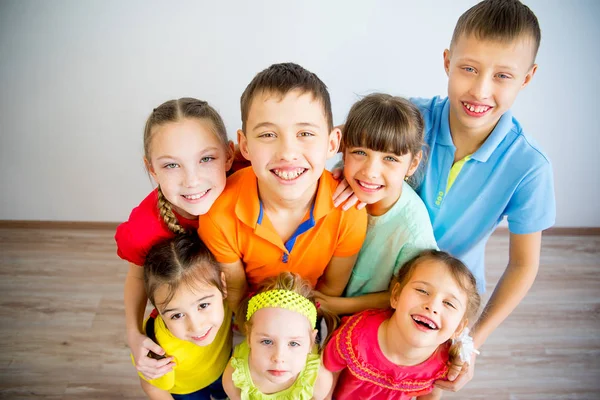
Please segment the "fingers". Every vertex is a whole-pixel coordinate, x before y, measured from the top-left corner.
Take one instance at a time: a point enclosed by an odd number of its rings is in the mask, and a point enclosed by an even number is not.
[[[172,356],[164,359],[158,360],[148,359],[153,362],[151,366],[145,366],[139,367],[136,364],[136,368],[146,379],[151,380],[159,378],[171,371],[175,365]]]
[[[342,208],[345,211],[349,209],[358,203],[359,203],[359,200],[353,192],[349,192],[353,194],[347,199]],[[350,188],[349,188],[350,190],[352,189]]]
[[[147,350],[146,352],[147,354],[147,351],[151,351],[156,354],[159,355],[164,355],[165,351],[157,344],[149,338],[146,338],[143,342],[142,344],[143,348]]]
[[[349,196],[353,194],[353,192],[351,188],[345,179],[340,181],[333,194],[334,206],[336,207],[343,203]]]
[[[449,368],[449,370],[447,376],[448,381],[454,381],[462,372],[464,366],[469,364],[462,364],[464,365],[456,364],[451,364]]]
[[[334,179],[339,180],[342,178],[343,170],[343,168],[334,168],[331,172]],[[335,193],[334,196],[335,198]]]

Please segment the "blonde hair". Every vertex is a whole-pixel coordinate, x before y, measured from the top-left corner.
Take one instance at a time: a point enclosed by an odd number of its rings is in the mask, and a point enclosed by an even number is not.
[[[249,301],[254,295],[273,290],[287,290],[298,294],[309,300],[317,309],[317,321],[320,317],[324,319],[327,326],[328,336],[322,342],[321,347],[325,344],[339,323],[337,316],[317,305],[312,287],[309,282],[304,279],[298,274],[289,272],[281,272],[278,276],[265,279],[259,286],[256,292],[249,294],[241,303],[235,315],[235,321],[242,334],[248,336],[250,332],[252,325],[251,321],[246,319]]]
[[[143,141],[145,159],[151,162],[150,152],[152,140],[157,127],[172,122],[177,122],[187,119],[197,119],[210,122],[213,132],[227,151],[229,152],[227,132],[223,121],[218,112],[205,101],[200,100],[193,98],[182,98],[175,100],[170,100],[155,108],[148,118],[145,125]],[[159,185],[158,190],[158,208],[160,216],[171,231],[178,234],[186,232],[177,219],[173,211],[171,203],[167,200]]]

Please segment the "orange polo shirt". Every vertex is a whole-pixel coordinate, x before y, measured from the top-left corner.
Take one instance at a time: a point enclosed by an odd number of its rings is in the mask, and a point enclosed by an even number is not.
[[[208,213],[199,217],[199,235],[220,263],[232,263],[241,259],[245,267],[247,281],[252,288],[267,277],[275,276],[284,271],[295,272],[315,285],[333,256],[340,257],[352,256],[359,252],[366,234],[367,222],[366,211],[352,208],[346,212],[333,206],[332,195],[338,183],[328,171],[324,171],[320,178],[314,203],[305,218],[291,238],[285,244],[273,227],[262,207],[258,194],[257,179],[251,167],[240,170],[228,178],[226,189],[211,207]]]

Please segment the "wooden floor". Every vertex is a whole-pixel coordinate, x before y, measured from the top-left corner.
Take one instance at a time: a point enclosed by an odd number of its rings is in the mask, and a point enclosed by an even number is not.
[[[0,399],[94,399],[143,398],[125,343],[122,292],[127,265],[116,256],[112,230],[46,229],[2,229],[0,236]],[[529,295],[516,311],[492,336],[485,345],[476,365],[475,378],[460,393],[445,395],[450,399],[600,399],[600,236],[546,236],[543,241],[542,262],[539,275]],[[488,281],[494,285],[506,264],[508,237],[496,233],[489,242],[487,255]]]

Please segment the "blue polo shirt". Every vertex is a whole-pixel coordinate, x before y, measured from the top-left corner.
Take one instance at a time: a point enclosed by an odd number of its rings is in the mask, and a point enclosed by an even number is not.
[[[510,232],[517,234],[534,233],[551,227],[555,221],[555,205],[553,177],[550,161],[533,140],[524,134],[520,125],[509,110],[500,119],[495,128],[478,150],[467,158],[451,187],[447,190],[448,178],[454,159],[456,148],[453,143],[449,127],[449,102],[447,98],[436,97],[432,99],[413,98],[412,102],[420,108],[425,122],[426,162],[424,179],[418,191],[427,208],[439,248],[450,253],[463,261],[475,275],[480,293],[485,291],[484,250],[488,238],[503,218],[507,218]]]

